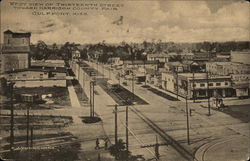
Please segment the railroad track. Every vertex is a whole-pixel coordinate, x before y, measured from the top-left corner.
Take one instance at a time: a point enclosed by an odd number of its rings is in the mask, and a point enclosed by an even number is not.
[[[129,105],[130,107],[129,109],[133,112],[149,126],[153,130],[159,135],[160,135],[165,142],[170,145],[184,158],[189,161],[197,161],[197,160],[193,155],[192,153],[191,153],[178,143],[177,141],[167,134],[157,125],[146,116],[140,111],[134,107]],[[122,101],[124,101],[123,98],[122,98],[114,92],[111,91],[116,97]]]
[[[163,130],[152,121],[146,116],[137,109],[132,106],[131,105],[130,110],[133,112],[140,118],[150,127],[158,134],[159,134],[166,143],[170,145],[186,159],[190,161],[196,160],[198,159],[195,159],[192,153],[191,153],[182,146],[175,140],[170,136],[163,131],[165,130]]]
[[[166,134],[164,130],[163,130],[151,120],[140,111],[134,107],[130,105],[127,105],[131,107],[129,109],[133,112],[141,119],[153,130],[160,136],[161,136],[163,140],[165,140],[166,143],[170,145],[184,158],[189,161],[197,161],[197,160],[193,155],[192,153],[191,153],[182,146],[173,138],[167,134]],[[114,92],[113,92],[122,102],[124,100],[118,95]]]

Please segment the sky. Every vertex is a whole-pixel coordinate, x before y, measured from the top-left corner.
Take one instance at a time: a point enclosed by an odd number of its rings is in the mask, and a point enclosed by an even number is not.
[[[20,6],[22,2],[31,4],[38,3],[53,3],[53,7],[58,3],[66,4],[67,3],[73,3],[73,1],[67,0],[3,0],[1,3],[1,33],[10,28],[14,32],[32,32],[31,42],[36,43],[39,39],[49,44],[55,43],[62,44],[68,41],[78,43],[95,43],[104,41],[108,43],[115,43],[123,41],[129,42],[156,41],[190,42],[213,41],[250,41],[250,6],[247,1],[239,0],[209,0],[205,1],[197,0],[193,1],[189,0],[182,1],[172,0],[131,0],[127,1],[123,0],[111,0],[107,1],[93,0],[74,0],[74,3],[82,4],[97,4],[98,6],[106,4],[115,4],[121,6],[116,10],[100,10],[100,6],[97,10],[73,10],[73,6],[68,10],[58,10],[20,9],[14,8],[11,2],[19,2],[16,7]],[[39,13],[53,12],[60,13],[69,12],[70,15],[36,15],[33,15]],[[123,15],[123,23],[119,25],[111,23],[120,18]],[[71,15],[74,13],[87,13],[87,15]],[[1,35],[1,43],[3,38],[2,33]]]

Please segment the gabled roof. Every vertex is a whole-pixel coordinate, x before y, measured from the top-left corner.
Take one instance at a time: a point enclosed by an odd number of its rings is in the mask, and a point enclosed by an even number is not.
[[[7,30],[3,33],[6,34],[12,34],[13,37],[30,37],[31,35],[31,33],[29,32],[19,33],[21,32],[12,32],[11,30]]]
[[[14,33],[10,30],[7,30],[3,33],[6,34],[11,34]]]

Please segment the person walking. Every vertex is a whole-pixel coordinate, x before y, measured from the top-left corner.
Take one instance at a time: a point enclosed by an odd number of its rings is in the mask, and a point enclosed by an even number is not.
[[[98,137],[96,140],[96,145],[95,149],[99,149],[100,148],[99,145],[100,143]]]

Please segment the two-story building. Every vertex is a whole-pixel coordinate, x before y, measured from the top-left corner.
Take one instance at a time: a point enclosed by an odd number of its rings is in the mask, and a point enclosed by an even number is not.
[[[223,97],[231,97],[235,95],[235,91],[232,89],[231,84],[231,77],[229,76],[207,75],[207,73],[162,73],[162,88],[166,90],[179,95],[183,97],[187,96],[188,99],[207,98],[209,93],[209,97],[214,97],[219,95]]]

